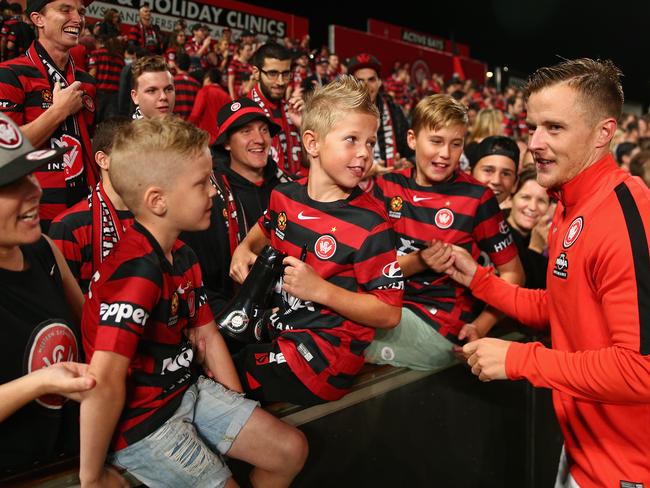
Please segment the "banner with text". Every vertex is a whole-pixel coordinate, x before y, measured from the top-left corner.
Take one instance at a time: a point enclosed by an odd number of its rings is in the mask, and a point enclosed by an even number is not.
[[[420,32],[404,27],[399,26],[375,19],[368,19],[367,26],[368,33],[378,36],[400,41],[446,52],[466,57],[470,57],[470,50],[469,46],[437,36]]]
[[[380,77],[385,78],[389,76],[396,61],[401,64],[409,63],[411,68],[411,78],[417,84],[424,78],[430,78],[432,73],[441,73],[447,80],[454,74],[454,56],[450,53],[444,52],[378,36],[336,25],[329,25],[329,48],[338,54],[342,61],[363,52],[376,56],[382,64],[383,69]],[[479,61],[463,57],[457,57],[466,77],[481,83],[485,82],[486,65]]]
[[[212,36],[220,36],[223,28],[228,27],[232,30],[234,39],[244,30],[249,30],[257,34],[260,41],[264,41],[270,36],[281,38],[288,36],[295,38],[301,38],[308,33],[308,19],[278,11],[229,0],[102,0],[91,3],[87,8],[87,17],[94,20],[103,20],[105,11],[110,8],[114,8],[120,12],[123,25],[135,25],[139,20],[138,9],[146,4],[152,9],[152,22],[164,31],[172,31],[175,22],[180,18],[184,19],[189,27],[196,23],[206,24],[211,30]]]

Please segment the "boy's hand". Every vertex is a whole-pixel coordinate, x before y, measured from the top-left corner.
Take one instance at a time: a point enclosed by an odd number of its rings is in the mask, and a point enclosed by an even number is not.
[[[197,328],[188,328],[190,329],[185,329],[185,333],[189,341],[191,342],[193,351],[193,358],[196,363],[202,365],[205,375],[209,378],[214,378],[214,374],[207,365],[206,360],[206,343],[204,338],[202,337],[196,340],[197,336]]]
[[[461,329],[458,335],[458,340],[466,340],[467,343],[470,343],[479,339],[483,336],[474,323],[466,323]],[[452,349],[454,354],[458,359],[462,361],[466,361],[469,357],[464,354],[462,346],[453,345]]]
[[[82,488],[129,488],[130,484],[112,467],[104,467],[100,478],[91,482],[82,482],[81,484]]]
[[[445,271],[449,276],[460,284],[469,287],[470,284],[476,272],[478,265],[471,255],[464,249],[458,246],[452,245],[453,252],[452,255],[454,264]]]
[[[311,266],[292,256],[288,256],[282,261],[285,266],[283,281],[283,290],[295,297],[304,301],[310,301],[318,303],[324,303],[320,294],[324,280]]]
[[[431,269],[437,273],[445,272],[452,265],[454,260],[452,252],[452,246],[441,241],[437,240],[432,240],[427,247],[420,251],[420,256],[430,269]]]
[[[240,284],[243,283],[256,259],[257,255],[244,245],[239,244],[232,255],[229,274],[231,278]]]

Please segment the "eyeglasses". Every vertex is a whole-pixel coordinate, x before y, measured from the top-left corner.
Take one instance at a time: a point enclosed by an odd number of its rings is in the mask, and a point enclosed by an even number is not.
[[[260,68],[260,71],[267,76],[270,80],[274,81],[278,79],[280,75],[285,80],[289,80],[292,73],[290,70],[280,72],[280,71],[275,70],[271,70],[267,71]]]

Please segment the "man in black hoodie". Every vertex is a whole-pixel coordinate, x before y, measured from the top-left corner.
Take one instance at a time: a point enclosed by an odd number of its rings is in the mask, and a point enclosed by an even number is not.
[[[213,201],[210,227],[205,231],[183,233],[180,238],[193,248],[199,259],[205,287],[213,313],[217,318],[234,292],[233,283],[228,274],[231,254],[248,231],[267,208],[271,191],[278,183],[288,180],[269,156],[272,137],[280,130],[279,126],[271,121],[257,104],[248,98],[241,98],[222,107],[217,116],[219,130],[215,144],[212,182],[218,192]]]

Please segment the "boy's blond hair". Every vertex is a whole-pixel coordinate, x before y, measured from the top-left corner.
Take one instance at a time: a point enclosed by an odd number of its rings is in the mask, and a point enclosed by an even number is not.
[[[321,88],[316,89],[313,93],[306,98],[303,113],[301,129],[303,135],[308,130],[315,132],[319,138],[324,138],[330,131],[334,125],[351,112],[366,114],[379,118],[379,112],[372,100],[365,84],[348,75],[343,76]]]
[[[457,125],[468,126],[469,121],[466,107],[449,95],[432,95],[426,97],[419,102],[413,111],[412,126],[413,131],[417,135],[421,129],[426,129],[437,130],[448,127]]]
[[[139,208],[146,190],[151,187],[171,188],[175,179],[185,168],[187,163],[195,158],[208,147],[209,134],[190,123],[172,115],[167,115],[161,118],[156,118],[136,120],[120,128],[114,138],[109,175],[114,188],[131,211],[136,213]]]

